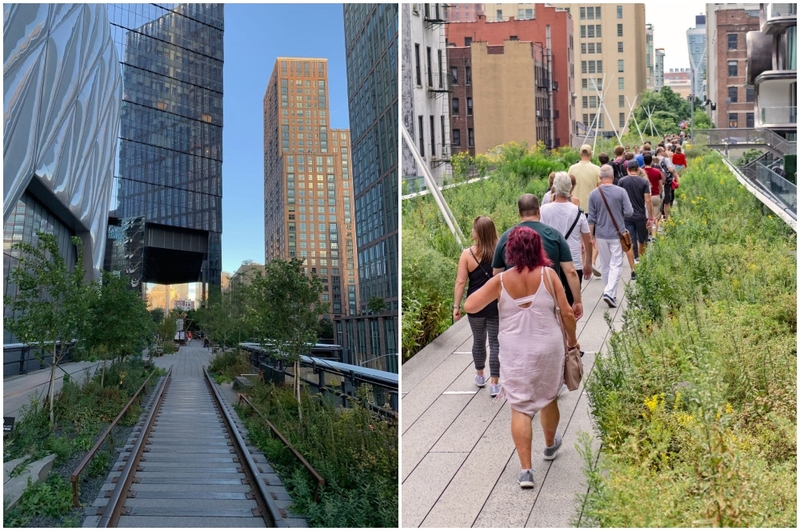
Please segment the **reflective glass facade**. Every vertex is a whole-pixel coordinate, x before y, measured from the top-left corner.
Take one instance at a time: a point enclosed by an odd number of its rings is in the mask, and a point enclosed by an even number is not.
[[[208,258],[203,268],[203,280],[213,285],[220,284],[221,262],[222,200],[223,52],[224,6],[220,4],[109,4],[108,9],[114,41],[119,53],[123,82],[123,98],[119,142],[116,215],[121,218],[144,217],[147,222],[182,228],[209,231]]]
[[[376,296],[384,299],[390,311],[396,315],[398,310],[398,202],[397,139],[398,91],[397,77],[398,33],[398,4],[344,4],[345,37],[354,185],[359,275],[360,309],[365,312],[369,299]]]

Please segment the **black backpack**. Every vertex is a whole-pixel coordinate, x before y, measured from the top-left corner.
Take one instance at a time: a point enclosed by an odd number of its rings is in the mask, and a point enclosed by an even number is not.
[[[662,158],[659,163],[660,166],[665,176],[665,187],[671,186],[672,182],[674,178],[673,174],[668,169],[668,167],[664,158]]]
[[[624,160],[622,161],[613,161],[610,163],[614,171],[614,179],[613,184],[618,185],[619,180],[627,175],[627,168]]]

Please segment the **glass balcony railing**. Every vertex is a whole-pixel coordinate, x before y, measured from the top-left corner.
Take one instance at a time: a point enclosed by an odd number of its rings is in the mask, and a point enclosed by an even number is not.
[[[786,28],[796,25],[797,11],[797,3],[769,3],[767,4],[762,4],[762,8],[760,14],[760,22],[762,34],[774,34],[779,33]]]
[[[797,124],[797,106],[773,106],[769,107],[758,107],[762,125],[786,125]]]

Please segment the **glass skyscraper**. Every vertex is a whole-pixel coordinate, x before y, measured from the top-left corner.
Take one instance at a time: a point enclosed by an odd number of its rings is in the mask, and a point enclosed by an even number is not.
[[[357,236],[358,267],[361,314],[367,314],[368,303],[376,298],[383,299],[386,306],[385,312],[335,320],[337,339],[345,348],[345,353],[355,352],[351,362],[396,372],[398,367],[397,351],[398,307],[398,136],[398,4],[343,4],[350,127]],[[359,361],[364,355],[367,361]]]
[[[122,219],[143,217],[146,222],[163,226],[161,243],[148,240],[153,249],[150,259],[144,261],[144,281],[168,284],[199,281],[219,286],[221,269],[222,193],[223,61],[224,6],[220,4],[109,4],[108,11],[114,40],[119,53],[124,92],[122,105],[117,173],[117,199],[113,214]]]

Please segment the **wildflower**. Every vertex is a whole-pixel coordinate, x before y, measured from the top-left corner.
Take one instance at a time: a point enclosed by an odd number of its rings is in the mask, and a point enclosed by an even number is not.
[[[731,414],[733,411],[732,406],[730,403],[726,403],[725,410],[727,414]]]

